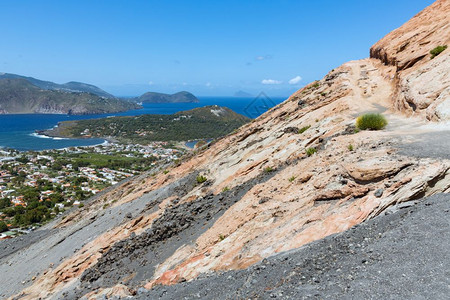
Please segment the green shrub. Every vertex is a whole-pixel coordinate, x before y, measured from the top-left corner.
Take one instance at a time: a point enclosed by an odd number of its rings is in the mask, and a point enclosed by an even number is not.
[[[351,144],[349,144],[347,148],[348,148],[349,151],[353,151],[354,149],[353,145]]]
[[[265,168],[264,171],[265,173],[269,173],[274,171],[274,168],[273,168],[269,166]]]
[[[384,116],[378,113],[370,113],[359,116],[356,121],[356,126],[358,129],[365,130],[367,129],[372,130],[379,130],[384,128],[388,123]]]
[[[198,175],[196,179],[197,183],[199,184],[203,183],[207,181],[207,178],[205,176],[199,175]]]
[[[317,81],[308,88],[310,89],[317,89],[320,85],[321,84]]]
[[[431,56],[431,60],[432,59],[438,55],[446,49],[447,49],[447,45],[443,45],[445,46],[438,46],[430,51]]]
[[[84,204],[82,202],[80,205],[79,203],[79,208],[83,208],[84,206]]]
[[[307,125],[309,126],[305,126],[300,129],[299,128],[298,134],[302,134],[303,133],[311,127],[311,125]]]
[[[310,147],[312,148],[308,148],[306,151],[307,156],[308,154],[308,157],[312,155],[317,152],[317,149]]]
[[[0,233],[8,230],[8,227],[6,223],[2,221],[0,221]]]
[[[294,181],[296,177],[295,176],[291,176],[288,180],[290,181],[288,182],[293,182]]]
[[[227,186],[223,188],[222,192],[226,192],[230,190],[229,187],[227,187]]]

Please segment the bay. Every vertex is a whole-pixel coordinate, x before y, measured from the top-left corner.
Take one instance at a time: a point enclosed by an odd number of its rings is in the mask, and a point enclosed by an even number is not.
[[[57,149],[75,146],[88,146],[100,144],[106,141],[102,139],[71,139],[51,138],[37,135],[34,131],[52,128],[62,121],[101,118],[115,116],[132,116],[146,114],[170,114],[208,105],[217,105],[227,107],[238,113],[254,118],[265,112],[269,108],[278,104],[285,100],[285,98],[248,98],[226,97],[199,97],[199,103],[156,103],[144,104],[142,109],[111,114],[91,115],[70,115],[36,114],[0,115],[0,148],[12,148],[21,151],[37,151],[49,149]]]

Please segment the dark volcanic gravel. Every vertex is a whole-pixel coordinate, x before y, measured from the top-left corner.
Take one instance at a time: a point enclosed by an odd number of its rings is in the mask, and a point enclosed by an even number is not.
[[[450,131],[438,131],[436,132],[430,132],[417,135],[413,136],[416,141],[409,143],[401,143],[399,146],[400,149],[399,154],[410,156],[425,158],[437,158],[450,159]]]
[[[181,283],[173,286],[158,286],[150,291],[138,290],[137,299],[306,299],[450,299],[450,194],[441,194],[424,199],[420,203],[374,219],[354,227],[347,231],[310,244],[300,248],[271,257],[245,270],[206,275],[194,281]]]
[[[121,282],[131,287],[141,286],[154,272],[155,266],[169,258],[180,246],[187,244],[194,243],[197,238],[214,224],[221,215],[232,205],[241,199],[255,184],[266,181],[275,174],[269,173],[262,173],[261,175],[230,190],[216,195],[211,194],[197,199],[193,202],[183,203],[166,209],[162,216],[154,221],[151,228],[139,235],[132,235],[128,238],[118,242],[107,252],[101,257],[95,265],[85,271],[81,277],[81,284],[79,289],[62,295],[70,299],[77,298],[98,287],[111,286]],[[184,184],[182,194],[191,189],[196,179],[192,179]],[[208,181],[202,185],[209,185]]]

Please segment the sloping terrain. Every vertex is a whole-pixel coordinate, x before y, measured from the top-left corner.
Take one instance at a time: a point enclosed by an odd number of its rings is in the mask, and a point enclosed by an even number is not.
[[[197,139],[217,138],[223,136],[250,121],[250,119],[227,108],[213,105],[180,112],[172,115],[147,115],[116,117],[60,122],[57,127],[39,132],[43,134],[51,136],[70,137],[82,137],[88,135],[91,137],[113,137],[123,142],[147,144],[152,141],[183,141]]]
[[[437,121],[450,121],[450,79],[448,72],[450,65],[449,49],[434,58],[430,51],[439,46],[450,46],[450,0],[439,0],[421,12],[408,22],[385,37],[370,48],[370,56],[381,60],[387,65],[395,66],[397,71],[394,78],[397,86],[393,101],[396,108],[410,114],[419,114],[426,115],[427,119]]]
[[[287,252],[266,259],[245,270],[225,272],[221,274],[208,276],[186,283],[170,286],[159,286],[151,291],[139,290],[135,299],[296,299],[448,299],[450,280],[449,272],[450,264],[450,255],[448,251],[450,244],[450,194],[440,194],[420,201],[419,204],[405,203],[397,212],[376,218],[344,232]]]
[[[30,113],[53,114],[97,114],[117,112],[141,108],[137,104],[115,98],[108,98],[88,92],[77,92],[70,90],[52,90],[42,89],[34,85],[27,80],[22,78],[0,78],[0,114],[26,114]]]
[[[76,92],[81,93],[81,92],[94,94],[106,98],[116,98],[116,97],[97,87],[93,85],[84,83],[71,81],[63,84],[58,84],[53,82],[40,80],[32,77],[28,77],[15,74],[7,73],[0,73],[0,79],[22,79],[41,89],[46,90],[50,90],[70,92]]]
[[[370,220],[402,204],[436,194],[450,192],[450,163],[448,143],[449,125],[444,117],[431,118],[429,114],[442,117],[439,105],[446,106],[450,67],[446,67],[450,51],[443,51],[438,57],[421,61],[404,68],[374,55],[370,58],[346,63],[328,73],[324,78],[301,89],[284,102],[233,133],[219,140],[164,172],[136,178],[90,200],[89,204],[29,236],[0,245],[7,254],[0,258],[0,274],[9,274],[0,289],[0,296],[7,297],[15,295],[23,299],[50,298],[56,299],[95,298],[144,294],[154,288],[150,295],[160,295],[172,299],[182,295],[189,295],[197,289],[205,282],[214,286],[218,282],[194,281],[190,286],[182,282],[231,270],[250,269],[226,274],[231,277],[230,288],[236,287],[243,296],[267,298],[280,295],[303,296],[327,295],[333,291],[344,297],[366,298],[361,286],[374,286],[387,280],[403,284],[406,279],[396,278],[400,273],[386,264],[399,262],[404,257],[415,260],[414,252],[421,251],[421,245],[439,232],[417,236],[405,229],[408,239],[393,244],[394,252],[384,260],[368,251],[373,248],[382,248],[397,240],[395,230],[423,222],[418,233],[449,225],[443,221],[447,201],[436,205],[438,211],[435,226],[427,227],[425,218],[434,212],[424,208],[422,218],[409,218],[401,212],[387,221]],[[403,26],[409,30],[397,38],[423,31],[425,23],[446,18],[448,1],[439,0]],[[365,112],[383,112],[390,124],[382,131],[354,131],[355,118]],[[428,107],[408,110],[409,105],[400,105],[405,86],[415,89],[414,80],[421,81],[420,96],[429,89]],[[272,263],[269,280],[266,286],[256,284],[262,278],[255,275],[256,282],[240,282],[239,278],[247,278],[268,261]],[[449,285],[441,271],[434,271],[433,290],[437,296]],[[450,30],[429,30],[428,39],[443,42]],[[328,261],[336,252],[343,248],[343,261],[334,264]],[[310,244],[331,235],[343,232],[366,221],[363,226],[338,236]],[[423,262],[434,268],[439,262],[418,260],[410,263],[411,268]],[[432,84],[420,78],[438,70],[440,75],[434,77]],[[334,282],[329,276],[340,273],[339,269],[346,273],[347,279],[338,277]],[[299,262],[295,253],[305,254],[310,260]],[[427,274],[404,274],[421,281]],[[375,273],[386,266],[386,279]],[[278,262],[288,256],[285,270]],[[199,174],[208,179],[200,184],[196,179]],[[166,290],[158,285],[171,285],[182,284]],[[384,298],[387,292],[380,289],[379,297]],[[403,256],[404,249],[410,249],[411,255]],[[286,274],[292,271],[298,272],[289,279]],[[285,255],[280,253],[307,246]],[[293,290],[301,282],[305,289]],[[387,239],[377,241],[379,233]],[[443,241],[448,244],[448,236],[442,235]],[[360,240],[367,233],[369,241]],[[305,252],[320,248],[320,252]],[[347,237],[355,242],[345,243]],[[221,292],[219,299],[228,296]],[[293,267],[294,260],[301,265]],[[409,293],[406,284],[403,292]],[[349,275],[358,279],[353,282]]]

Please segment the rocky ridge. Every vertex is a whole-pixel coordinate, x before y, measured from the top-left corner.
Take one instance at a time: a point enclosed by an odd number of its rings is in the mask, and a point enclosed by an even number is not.
[[[439,0],[425,9],[401,27],[392,32],[371,47],[370,52],[370,57],[379,59],[386,65],[395,66],[396,70],[395,76],[396,88],[393,98],[395,108],[410,114],[420,114],[425,115],[427,119],[435,121],[450,121],[450,80],[448,73],[450,66],[450,54],[448,50],[433,58],[429,51],[438,46],[450,45],[450,2],[446,0]]]
[[[407,67],[399,68],[397,62],[405,59],[390,54],[389,42],[374,45],[381,48],[372,58],[349,62],[331,71],[322,79],[305,86],[284,102],[233,133],[213,143],[164,172],[135,178],[90,200],[88,205],[47,226],[32,243],[23,245],[7,244],[4,249],[9,254],[1,258],[0,272],[11,274],[0,291],[3,297],[16,296],[22,299],[51,298],[76,298],[129,297],[143,295],[153,288],[156,294],[163,291],[160,285],[172,285],[196,279],[230,270],[254,269],[273,257],[277,261],[280,253],[296,249],[334,234],[343,232],[356,225],[375,218],[397,206],[429,196],[450,191],[450,157],[445,139],[435,137],[449,136],[449,128],[440,105],[446,107],[449,73],[448,62],[449,52],[445,51],[433,59],[423,59]],[[408,33],[398,34],[400,29],[381,41],[393,41],[422,31],[427,22],[446,18],[447,1],[437,1],[402,27]],[[366,112],[382,112],[390,122],[385,130],[354,132],[355,117]],[[419,89],[418,95],[427,95],[428,107],[414,110],[402,101],[404,94],[418,101],[414,88]],[[450,30],[428,30],[434,41],[444,41]],[[306,283],[315,271],[307,272],[308,268],[326,261],[315,258],[314,264],[302,264],[297,267],[305,270]],[[420,77],[439,72],[431,85]],[[273,297],[265,292],[255,290],[255,297]],[[206,182],[198,183],[196,178],[199,174],[207,178]],[[421,88],[410,85],[415,80],[422,82]],[[170,298],[181,287],[177,284],[173,293],[164,296]],[[314,155],[307,155],[310,148],[318,150]],[[43,259],[41,249],[46,249],[47,256]],[[11,272],[30,269],[31,273]]]
[[[43,90],[64,91],[62,92],[89,93],[94,94],[101,97],[108,98],[117,98],[96,86],[89,84],[78,82],[73,81],[62,84],[58,84],[50,81],[45,81],[37,79],[32,77],[28,77],[15,74],[7,73],[0,73],[0,79],[20,79],[26,81],[35,86]]]
[[[96,91],[94,86],[86,85],[89,92],[70,90],[65,89],[41,88],[32,83],[25,77],[4,77],[0,76],[0,114],[28,114],[32,113],[47,114],[70,114],[74,115],[95,114],[110,113],[141,108],[139,105],[112,97],[99,96],[90,91]],[[73,83],[74,86],[84,86],[77,83]],[[42,83],[48,83],[31,78],[32,79]],[[5,76],[14,74],[6,74]]]

